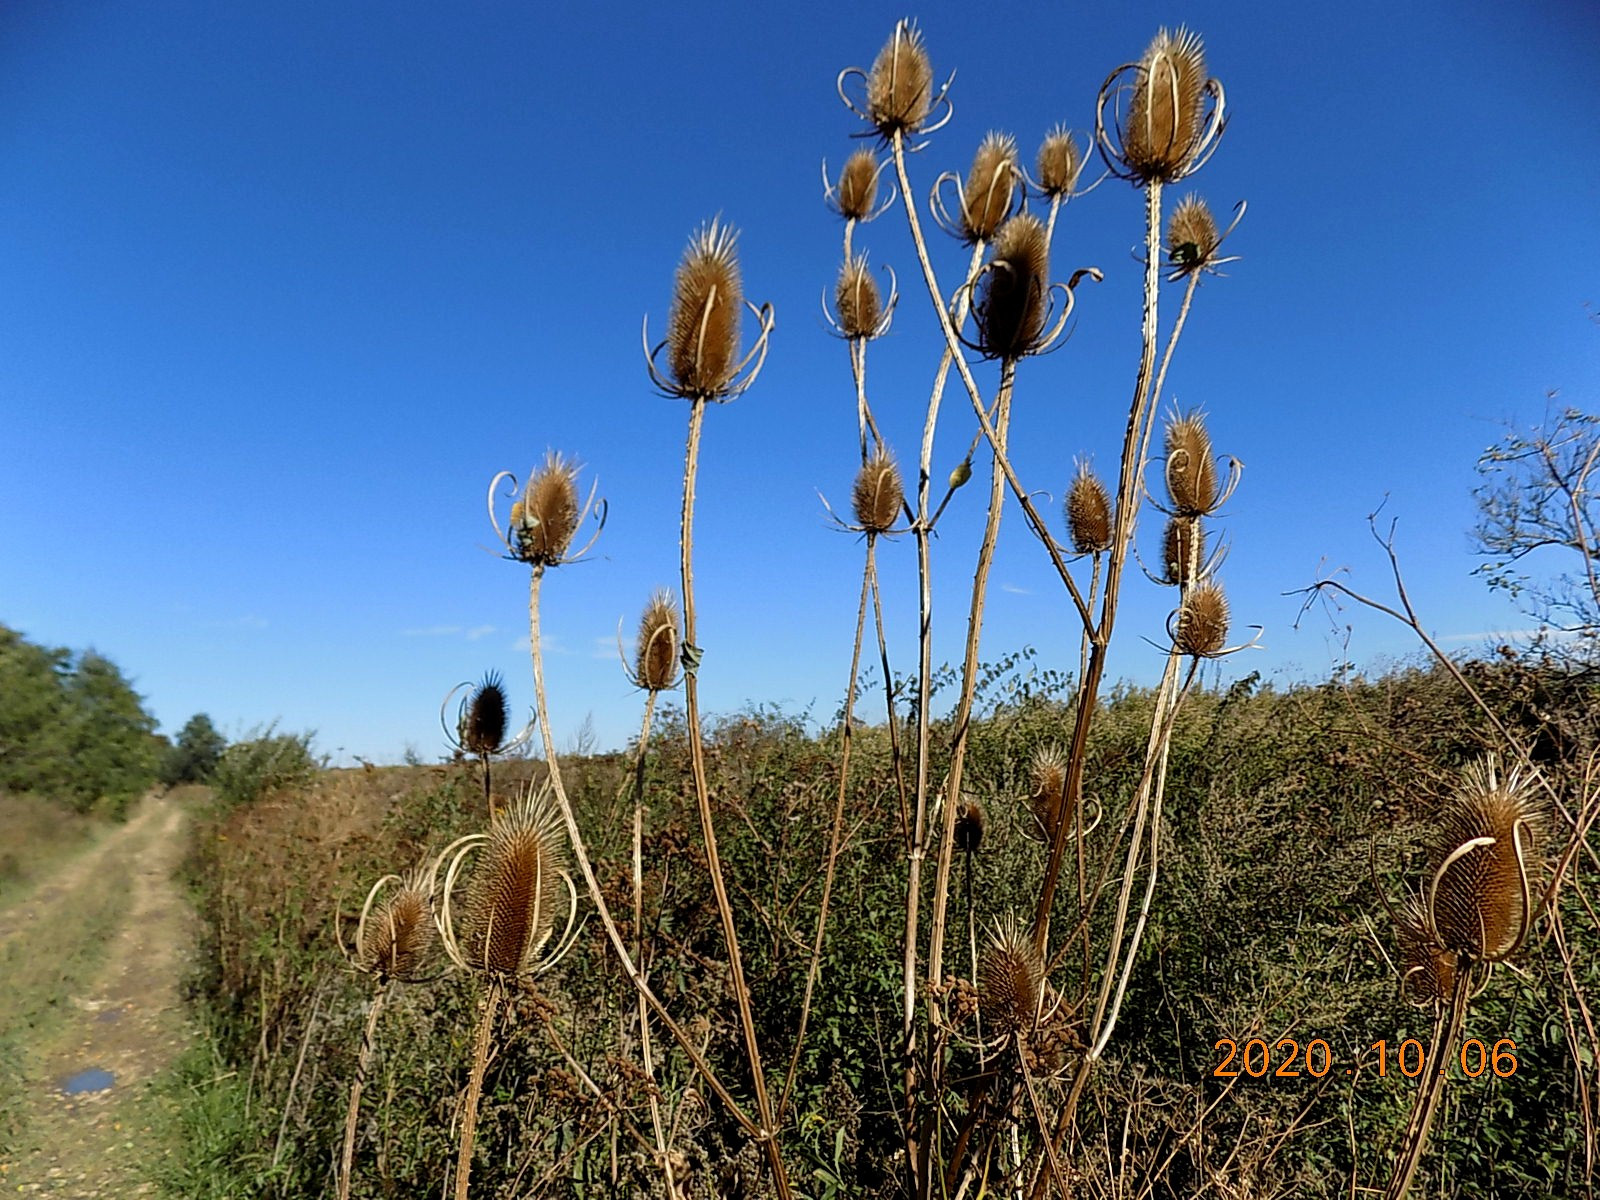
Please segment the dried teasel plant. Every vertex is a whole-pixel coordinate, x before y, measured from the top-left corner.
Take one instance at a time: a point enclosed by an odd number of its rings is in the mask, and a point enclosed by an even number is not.
[[[508,471],[498,472],[491,481],[488,494],[488,514],[508,557],[539,569],[579,560],[590,550],[604,525],[606,509],[604,502],[596,503],[597,482],[592,484],[587,499],[579,505],[577,481],[580,464],[550,449],[542,466],[530,473],[526,486],[519,491],[515,475]],[[495,500],[502,481],[507,481],[514,497],[507,523],[503,531],[495,510]],[[598,527],[588,543],[574,554],[571,549],[577,530],[592,513],[596,518]]]
[[[896,199],[892,193],[880,207],[877,202],[877,187],[884,165],[871,149],[863,147],[854,152],[846,161],[836,182],[829,182],[825,162],[823,168],[824,199],[839,215],[852,222],[867,222],[881,214]]]
[[[1226,652],[1229,623],[1229,610],[1225,596],[1219,585],[1210,581],[1199,583],[1188,590],[1176,614],[1175,628],[1172,633],[1174,647],[1182,654],[1199,658],[1216,657]]]
[[[1222,244],[1238,225],[1247,207],[1243,201],[1235,206],[1234,217],[1226,230],[1219,231],[1216,221],[1205,201],[1192,193],[1178,202],[1169,218],[1166,237],[1168,265],[1172,268],[1168,281],[1178,281],[1201,272],[1216,274],[1220,266],[1237,260],[1236,256],[1222,257],[1219,252]]]
[[[1060,746],[1047,743],[1036,750],[1029,765],[1029,778],[1031,789],[1029,803],[1033,818],[1031,831],[1047,843],[1053,838],[1062,813],[1067,782],[1067,759]]]
[[[1201,522],[1195,517],[1176,515],[1169,519],[1164,533],[1161,582],[1169,585],[1187,587],[1204,578],[1207,573],[1206,554],[1206,534]]]
[[[1041,144],[1037,157],[1035,187],[1047,198],[1065,198],[1074,195],[1084,165],[1083,152],[1073,134],[1063,126],[1058,125],[1049,131]]]
[[[636,637],[634,654],[629,676],[634,685],[648,692],[657,693],[671,689],[676,683],[682,642],[681,619],[676,602],[670,590],[660,589],[653,594],[641,617]]]
[[[901,513],[904,502],[904,492],[899,470],[893,458],[881,448],[859,469],[852,491],[852,500],[857,526],[866,533],[876,535],[888,533]]]
[[[954,836],[956,849],[968,855],[976,854],[981,847],[986,829],[986,817],[982,803],[974,797],[965,795],[958,809],[954,826]]]
[[[1225,98],[1220,82],[1207,76],[1201,37],[1181,27],[1174,34],[1162,27],[1137,63],[1127,64],[1110,73],[1097,100],[1096,144],[1111,173],[1140,185],[1173,183],[1198,169],[1212,153],[1225,125]],[[1106,107],[1113,109],[1109,128]]]
[[[1453,992],[1459,958],[1456,953],[1439,945],[1429,930],[1426,910],[1418,898],[1410,895],[1394,915],[1396,945],[1401,973],[1400,988],[1402,997],[1414,1005],[1430,1007],[1448,1000]]]
[[[548,787],[527,792],[516,804],[495,816],[488,831],[460,838],[441,853],[434,870],[444,869],[437,923],[440,941],[448,957],[461,970],[485,975],[489,983],[475,1040],[468,1089],[463,1102],[455,1191],[456,1200],[467,1200],[478,1104],[492,1040],[493,1027],[506,985],[547,972],[559,963],[576,939],[577,891],[569,873],[567,848],[561,817]],[[474,852],[478,856],[459,915],[452,900],[464,865]],[[565,926],[558,937],[557,922],[563,906],[566,910]]]
[[[1047,322],[1050,314],[1049,245],[1043,223],[1028,213],[1009,219],[996,236],[993,256],[976,282],[976,297],[972,306],[978,334],[976,348],[988,357],[1014,359],[1039,351],[1047,340]]]
[[[825,312],[826,319],[842,337],[852,340],[871,340],[888,331],[898,296],[893,284],[893,273],[891,269],[891,294],[886,304],[869,269],[865,254],[851,257],[842,266],[835,286],[833,314]]]
[[[953,172],[945,172],[936,181],[929,201],[936,220],[946,232],[971,246],[992,239],[1005,221],[1015,214],[1021,201],[1021,173],[1015,139],[1009,134],[992,131],[981,141],[965,181]],[[952,215],[939,194],[945,183],[954,185],[957,195],[956,215]]]
[[[490,803],[492,795],[492,760],[495,756],[509,752],[527,741],[535,728],[532,720],[516,735],[508,738],[509,704],[502,677],[497,671],[488,671],[479,683],[464,682],[457,685],[445,696],[440,708],[440,722],[448,742],[457,753],[478,758],[481,765],[485,802]],[[459,694],[454,730],[447,724],[446,717],[450,704]]]
[[[1104,483],[1096,476],[1087,461],[1080,461],[1065,503],[1068,531],[1073,551],[1078,554],[1100,554],[1110,549],[1113,535],[1110,498]]]
[[[1200,412],[1170,415],[1165,428],[1166,461],[1165,466],[1166,484],[1172,511],[1182,516],[1204,516],[1214,511],[1226,497],[1219,485],[1215,460],[1209,435]]]
[[[932,132],[944,124],[949,114],[931,122],[933,112],[945,99],[944,89],[935,94],[932,67],[922,34],[913,21],[900,20],[876,58],[869,73],[850,67],[840,74],[837,87],[840,97],[849,108],[875,127],[886,142],[903,135]],[[865,82],[865,97],[859,102],[851,100],[845,93],[845,81],[854,76]]]
[[[373,977],[374,986],[351,1085],[337,1185],[338,1200],[347,1200],[350,1192],[361,1097],[374,1050],[377,1023],[392,982],[421,982],[434,977],[439,944],[432,903],[435,881],[430,867],[382,877],[371,887],[361,911],[354,947],[345,951],[352,967]]]
[[[714,218],[692,237],[677,269],[666,338],[652,347],[648,339],[648,318],[644,334],[646,364],[651,380],[663,394],[684,399],[725,402],[743,393],[754,381],[763,363],[774,321],[770,305],[758,309],[744,300],[736,248],[738,232]],[[741,322],[745,308],[755,314],[759,326],[755,346],[741,357]],[[665,369],[658,367],[657,358],[666,350]]]
[[[1538,842],[1543,817],[1535,803],[1531,776],[1516,767],[1504,775],[1492,756],[1466,768],[1456,792],[1439,813],[1430,856],[1431,877],[1426,890],[1426,925],[1438,945],[1472,962],[1501,963],[1518,951],[1526,939],[1536,914],[1534,907],[1539,867]]]
[[[1031,1029],[1040,1017],[1047,990],[1045,964],[1032,936],[1010,912],[994,922],[979,962],[977,983],[980,1015],[991,1033],[1002,1038]]]

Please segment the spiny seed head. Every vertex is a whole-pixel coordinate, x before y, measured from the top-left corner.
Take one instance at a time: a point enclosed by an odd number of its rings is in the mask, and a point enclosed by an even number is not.
[[[1066,758],[1058,745],[1048,744],[1037,748],[1030,764],[1030,782],[1032,790],[1030,804],[1035,820],[1035,831],[1046,840],[1053,839],[1063,808],[1067,778]]]
[[[1080,461],[1066,500],[1067,527],[1075,553],[1101,553],[1110,549],[1112,536],[1109,495],[1104,485],[1094,473],[1086,461]]]
[[[933,73],[921,32],[910,20],[901,20],[878,55],[868,76],[867,87],[867,116],[886,139],[898,131],[915,132],[927,119],[933,100]]]
[[[668,368],[676,388],[684,397],[714,398],[727,392],[740,363],[740,321],[743,293],[735,247],[738,232],[714,219],[692,237],[678,268],[668,324]]]
[[[1208,266],[1215,257],[1220,240],[1215,220],[1205,201],[1195,194],[1189,194],[1178,203],[1169,219],[1167,237],[1169,262],[1182,274],[1189,274]]]
[[[1530,919],[1523,890],[1537,891],[1537,845],[1542,819],[1534,803],[1529,778],[1516,770],[1502,779],[1492,759],[1467,768],[1458,789],[1440,813],[1429,865],[1439,877],[1433,894],[1433,920],[1444,947],[1480,960],[1498,961],[1510,954],[1524,935]],[[1493,838],[1492,844],[1480,844],[1450,859],[1475,839]]]
[[[964,238],[969,243],[991,239],[1013,209],[1018,177],[1017,145],[1011,135],[990,131],[981,142],[962,190],[961,227]]]
[[[1205,553],[1205,532],[1198,519],[1179,515],[1169,518],[1164,538],[1161,580],[1168,585],[1185,586],[1194,583],[1199,575]]]
[[[880,449],[862,466],[856,478],[853,490],[853,506],[858,525],[869,533],[882,534],[890,529],[900,514],[903,501],[903,486],[898,468],[888,453]]]
[[[1049,285],[1049,246],[1044,226],[1035,216],[1024,213],[1007,220],[996,235],[994,256],[983,275],[978,300],[974,307],[981,349],[987,356],[997,358],[1018,358],[1036,349],[1044,333]]]
[[[463,705],[458,726],[458,739],[462,748],[470,753],[487,756],[499,751],[505,739],[508,717],[508,702],[502,679],[498,672],[490,671],[473,689]]]
[[[1166,482],[1172,506],[1179,514],[1194,516],[1210,514],[1217,506],[1220,498],[1214,454],[1202,414],[1196,411],[1181,416],[1174,414],[1167,422],[1165,433],[1166,455]]]
[[[1220,653],[1226,645],[1229,617],[1227,601],[1220,587],[1211,581],[1191,587],[1180,608],[1176,625],[1175,644],[1180,653],[1200,657],[1212,657]]]
[[[1207,77],[1201,37],[1181,27],[1174,34],[1162,27],[1138,64],[1126,124],[1122,132],[1122,156],[1124,165],[1140,182],[1176,180],[1188,172],[1200,143]]]
[[[979,1011],[991,1030],[1003,1035],[1031,1028],[1039,1012],[1045,981],[1044,964],[1031,939],[1012,914],[1008,913],[993,926],[979,961]]]
[[[1063,126],[1058,125],[1047,134],[1038,152],[1037,165],[1038,182],[1045,195],[1050,197],[1069,196],[1074,190],[1083,165],[1082,152],[1072,134]]]
[[[552,450],[548,452],[544,465],[531,474],[522,498],[520,511],[513,505],[512,526],[519,558],[533,565],[557,565],[563,560],[578,527],[579,511],[576,481],[579,464]]]
[[[558,912],[566,904],[566,890],[561,875],[568,869],[560,815],[547,792],[531,793],[496,816],[479,854],[466,895],[460,944],[463,959],[475,969],[518,975],[530,969],[554,930]]]
[[[848,259],[841,269],[836,288],[835,303],[840,331],[848,338],[873,338],[880,332],[883,315],[880,294],[863,254]]]
[[[958,807],[954,830],[954,844],[957,850],[967,853],[976,853],[980,847],[985,830],[986,819],[983,807],[975,797],[964,795]]]
[[[1395,933],[1402,978],[1402,995],[1411,1003],[1427,1006],[1449,997],[1453,991],[1457,962],[1457,954],[1438,945],[1427,930],[1426,918],[1421,905],[1415,898],[1409,898],[1398,913]]]
[[[876,156],[871,149],[863,147],[854,152],[846,162],[838,180],[835,197],[840,213],[850,220],[867,220],[871,215],[874,207],[879,168]]]
[[[656,692],[670,689],[676,681],[681,641],[679,614],[672,592],[662,589],[654,593],[641,618],[637,637],[635,659],[635,683],[649,691]]]
[[[408,873],[373,906],[364,923],[356,961],[358,968],[385,979],[414,980],[428,973],[437,943],[427,876],[422,871]]]

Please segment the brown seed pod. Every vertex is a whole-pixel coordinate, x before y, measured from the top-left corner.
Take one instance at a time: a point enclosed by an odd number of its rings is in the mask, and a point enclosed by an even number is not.
[[[1165,432],[1166,456],[1166,484],[1173,509],[1180,514],[1192,516],[1207,515],[1217,507],[1221,499],[1211,442],[1201,414],[1197,411],[1168,419]]]
[[[1045,986],[1044,964],[1027,932],[1019,926],[1013,914],[1008,913],[994,925],[979,961],[978,977],[979,1011],[989,1030],[996,1034],[1006,1035],[1031,1028],[1038,1016]]]
[[[671,592],[663,588],[653,595],[642,616],[637,634],[634,676],[636,685],[653,693],[670,689],[676,682],[681,642],[681,630],[678,610]]]
[[[725,393],[731,385],[740,362],[740,322],[743,294],[736,252],[737,231],[713,219],[693,236],[677,270],[668,326],[668,368],[675,387],[685,397],[715,398]]]
[[[1010,135],[991,131],[981,142],[962,190],[961,229],[964,238],[969,244],[992,238],[1001,225],[1011,214],[1015,205],[1019,174],[1016,142]]]
[[[518,976],[532,970],[555,929],[560,910],[566,908],[570,888],[563,880],[568,868],[560,815],[547,792],[530,794],[496,817],[482,846],[467,891],[458,944],[464,961],[470,968]]]
[[[853,506],[858,525],[868,533],[877,534],[888,532],[901,512],[903,501],[903,487],[898,467],[886,452],[879,449],[859,471],[853,487]]]
[[[1537,841],[1542,819],[1534,803],[1528,778],[1516,770],[1502,780],[1492,760],[1468,767],[1458,790],[1441,812],[1429,862],[1433,871],[1430,894],[1432,923],[1443,946],[1470,958],[1493,962],[1502,960],[1520,947],[1530,921],[1538,864]]]
[[[876,58],[867,80],[867,110],[869,119],[887,140],[896,132],[915,132],[928,117],[933,100],[933,74],[921,31],[909,20],[901,20]]]
[[[1080,461],[1066,500],[1066,512],[1069,534],[1074,551],[1080,554],[1105,552],[1111,548],[1112,532],[1109,495],[1103,483],[1094,474],[1086,461]]]
[[[994,255],[983,274],[974,311],[979,337],[979,348],[986,356],[996,358],[1019,358],[1037,348],[1045,331],[1049,282],[1049,248],[1044,226],[1036,217],[1025,213],[1009,219],[996,234]]]
[[[956,849],[965,853],[976,853],[981,846],[986,824],[985,812],[980,802],[973,796],[963,796],[958,808],[954,829],[954,844]]]
[[[534,565],[557,565],[563,560],[578,526],[579,510],[576,482],[578,464],[550,450],[543,466],[531,474],[522,498],[520,513],[514,505],[511,527],[516,541],[517,555],[521,560]]]
[[[1420,1006],[1428,1006],[1448,998],[1453,990],[1457,965],[1457,954],[1439,945],[1428,932],[1425,913],[1416,899],[1411,897],[1402,907],[1397,916],[1395,933],[1402,978],[1401,988],[1403,999]]]
[[[870,218],[874,207],[879,169],[877,159],[872,150],[864,147],[854,152],[847,161],[839,177],[835,193],[835,200],[841,214],[848,219],[860,221]]]
[[[882,303],[878,288],[868,268],[865,256],[861,255],[847,260],[841,270],[836,286],[835,302],[839,330],[848,338],[872,338],[880,334],[883,318]]]
[[[1167,523],[1164,538],[1161,582],[1176,586],[1188,586],[1198,579],[1205,555],[1205,532],[1198,519],[1179,515],[1171,517]]]
[[[375,885],[369,897],[357,936],[356,967],[386,980],[416,981],[429,973],[437,946],[428,875],[422,871],[412,871],[403,876],[391,876]],[[388,881],[395,884],[377,903],[373,901]]]
[[[1179,610],[1174,639],[1175,646],[1181,653],[1198,657],[1214,657],[1225,648],[1229,621],[1227,601],[1220,587],[1211,581],[1194,586],[1189,590]]]
[[[1121,154],[1124,166],[1137,180],[1170,182],[1187,174],[1200,145],[1207,74],[1201,37],[1180,27],[1175,34],[1162,28],[1138,62],[1126,126],[1122,131]]]
[[[1073,193],[1083,166],[1082,152],[1072,134],[1064,127],[1058,125],[1047,134],[1039,150],[1036,167],[1039,186],[1047,197],[1069,196]]]
[[[489,671],[477,686],[473,688],[462,707],[458,727],[458,740],[462,749],[472,754],[487,755],[497,753],[505,740],[508,717],[508,702],[502,679],[498,672]]]
[[[1205,201],[1194,193],[1181,200],[1174,209],[1168,224],[1167,240],[1169,261],[1181,276],[1190,274],[1211,264],[1215,258],[1220,241],[1217,225]]]
[[[1067,764],[1061,749],[1052,743],[1037,748],[1030,764],[1030,781],[1031,787],[1030,806],[1035,820],[1032,832],[1047,842],[1053,840],[1063,809],[1067,777]]]

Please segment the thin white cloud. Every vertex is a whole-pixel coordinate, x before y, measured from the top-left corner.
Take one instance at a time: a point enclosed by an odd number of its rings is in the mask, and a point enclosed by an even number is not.
[[[1002,591],[1012,594],[1025,596],[1034,594],[1033,590],[1009,583],[1002,582],[1000,586]]]
[[[496,631],[496,627],[488,624],[469,628],[458,625],[436,625],[424,627],[417,627],[404,630],[403,637],[463,637],[470,641],[475,641]]]
[[[481,625],[465,630],[465,638],[470,641],[476,641],[497,631],[494,625]]]

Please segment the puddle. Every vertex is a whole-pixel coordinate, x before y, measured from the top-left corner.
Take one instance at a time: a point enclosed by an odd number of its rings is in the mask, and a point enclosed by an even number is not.
[[[114,1083],[114,1074],[101,1068],[91,1068],[73,1075],[62,1083],[60,1090],[67,1095],[73,1095],[110,1089]]]

